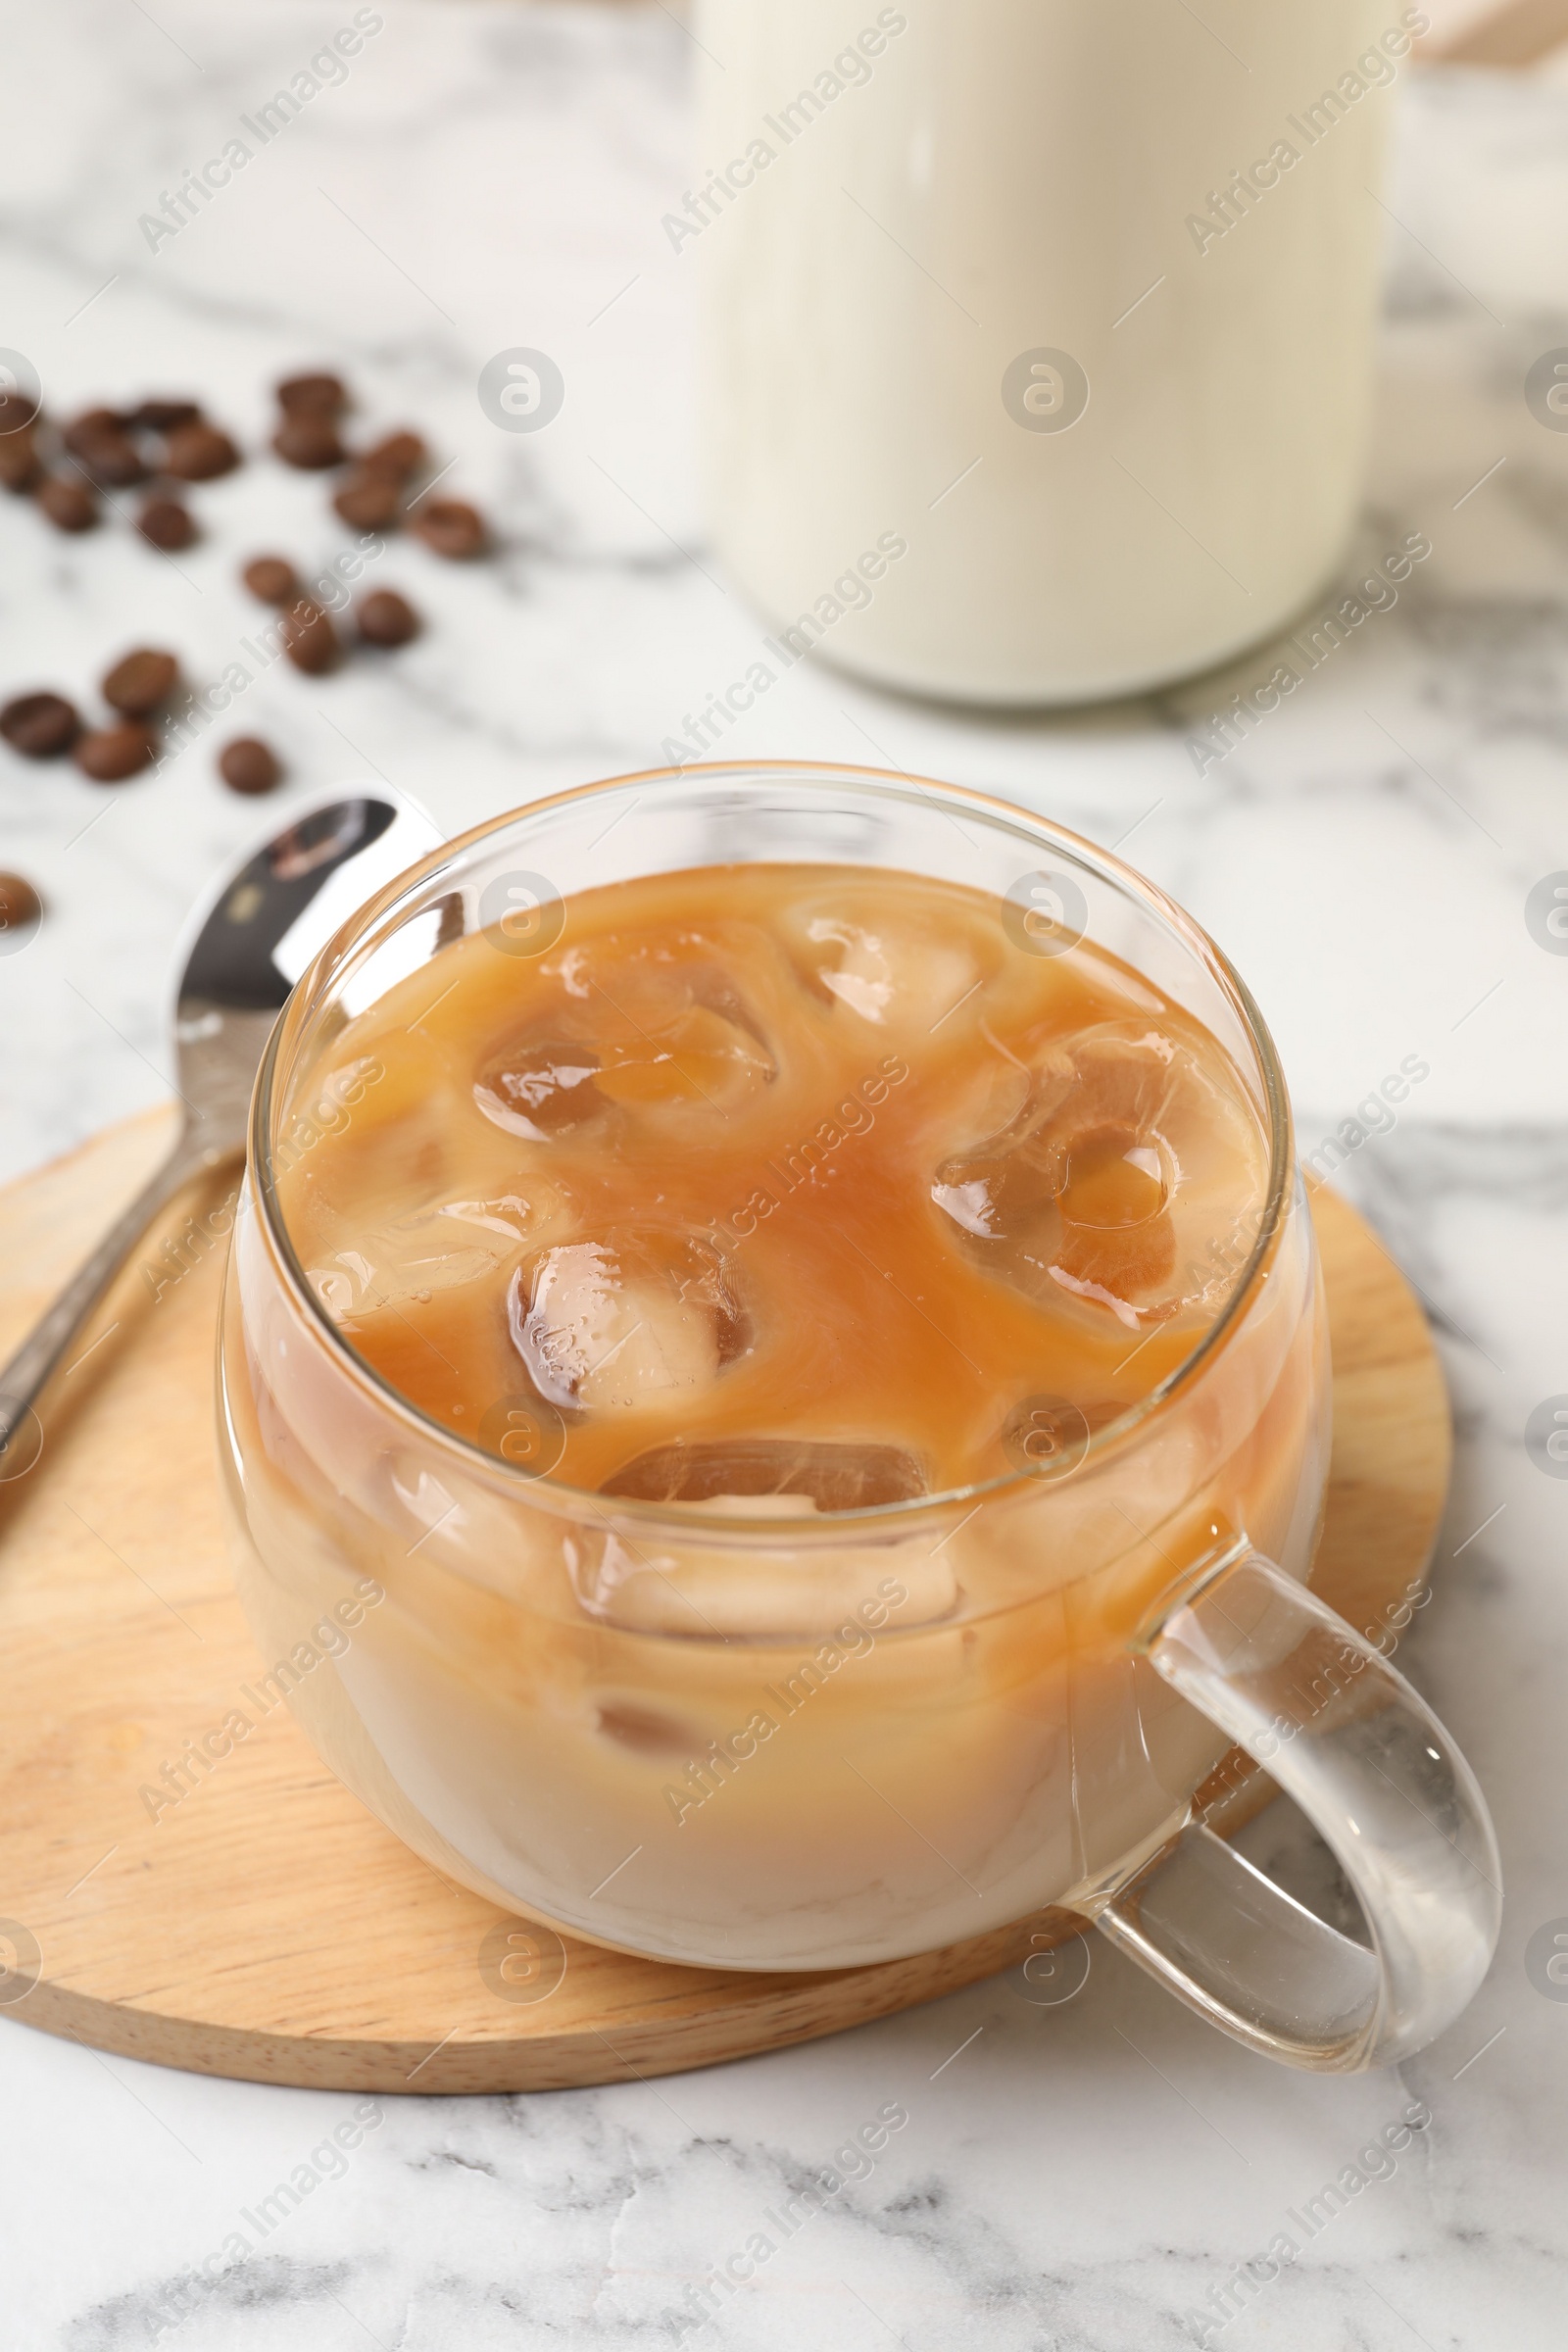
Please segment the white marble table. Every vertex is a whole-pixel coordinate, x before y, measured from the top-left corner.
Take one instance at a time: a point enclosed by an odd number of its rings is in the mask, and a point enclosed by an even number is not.
[[[1531,1463],[1522,1431],[1537,1402],[1568,1388],[1568,965],[1529,936],[1526,894],[1568,860],[1568,442],[1538,425],[1520,394],[1525,368],[1567,335],[1568,93],[1553,84],[1431,78],[1411,90],[1392,206],[1379,437],[1365,546],[1420,528],[1435,550],[1401,596],[1227,760],[1198,777],[1186,738],[1213,692],[1052,721],[977,720],[876,695],[803,662],[734,733],[738,751],[893,763],[1016,796],[1129,853],[1205,920],[1249,975],[1282,1045],[1308,1149],[1411,1054],[1432,1075],[1342,1172],[1429,1298],[1455,1394],[1462,1446],[1434,1600],[1404,1655],[1479,1768],[1499,1821],[1510,1897],[1496,1965],[1468,2016],[1401,2075],[1324,2082],[1276,2071],[1220,2041],[1106,1951],[1072,2002],[1035,2008],[1003,1981],[825,2044],[660,2084],[505,2100],[392,2100],[350,2160],[172,2329],[197,2352],[669,2345],[689,2290],[885,2100],[910,2115],[874,2169],[771,2258],[697,2345],[1156,2352],[1408,2103],[1424,2102],[1431,2124],[1210,2340],[1226,2346],[1546,2350],[1563,2342],[1568,2011],[1526,1976],[1528,1939],[1568,1911],[1561,1775],[1568,1491]],[[465,573],[400,543],[380,569],[442,617],[408,655],[323,684],[272,672],[250,690],[242,719],[280,743],[301,785],[378,772],[420,795],[449,827],[575,780],[651,763],[684,712],[744,667],[760,622],[696,564],[687,280],[658,227],[686,175],[688,37],[666,11],[386,6],[384,29],[204,214],[150,251],[137,218],[353,14],[294,4],[74,1],[11,16],[0,171],[7,340],[34,359],[58,406],[189,384],[254,445],[270,378],[293,363],[342,362],[376,418],[424,422],[505,535],[498,563]],[[0,2334],[9,2352],[111,2352],[168,2339],[169,2294],[353,2108],[352,2099],[202,2081],[120,2062],[0,2021]],[[0,757],[0,859],[37,880],[51,914],[28,949],[0,962],[1,1173],[31,1165],[160,1094],[162,972],[186,902],[256,823],[197,751],[118,795]],[[120,528],[67,541],[20,503],[0,502],[0,686],[54,680],[85,694],[108,656],[136,637],[176,644],[205,678],[253,622],[232,560],[264,539],[330,555],[319,487],[268,462],[197,494],[212,536],[172,566]],[[477,367],[517,343],[555,352],[574,396],[548,435],[502,436],[475,404]]]

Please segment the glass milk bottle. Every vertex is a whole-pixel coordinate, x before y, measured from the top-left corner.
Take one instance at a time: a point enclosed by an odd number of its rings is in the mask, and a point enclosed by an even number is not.
[[[1375,196],[1391,88],[1426,18],[1390,0],[1205,0],[1200,11],[1165,0],[701,0],[702,176],[663,223],[668,242],[703,274],[709,514],[720,559],[772,623],[788,659],[808,651],[891,686],[991,704],[1053,704],[1145,689],[1218,662],[1268,634],[1330,581],[1354,524],[1369,425],[1371,337],[1383,215]]]

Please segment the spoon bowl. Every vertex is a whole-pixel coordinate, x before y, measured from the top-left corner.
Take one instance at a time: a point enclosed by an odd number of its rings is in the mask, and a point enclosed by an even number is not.
[[[172,1028],[183,1122],[169,1156],[0,1371],[0,1482],[26,1474],[43,1448],[36,1400],[148,1225],[195,1177],[242,1154],[254,1079],[269,1037],[297,978],[330,935],[375,892],[441,843],[443,836],[422,809],[388,786],[340,785],[290,805],[284,821],[197,904],[176,951]]]

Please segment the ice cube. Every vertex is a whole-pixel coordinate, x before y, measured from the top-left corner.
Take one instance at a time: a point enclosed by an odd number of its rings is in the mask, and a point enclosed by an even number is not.
[[[507,1297],[512,1339],[539,1394],[558,1407],[595,1413],[628,1412],[706,1390],[747,1344],[747,1325],[731,1267],[722,1252],[702,1237],[679,1231],[637,1229],[607,1239],[587,1239],[554,1246],[514,1275]]]
[[[562,1189],[530,1176],[525,1187],[485,1199],[449,1200],[442,1202],[436,1214],[455,1225],[477,1228],[501,1237],[505,1243],[525,1242],[538,1246],[570,1217],[570,1205]]]
[[[445,1247],[446,1235],[436,1230],[434,1218],[399,1220],[363,1237],[360,1247],[329,1253],[306,1277],[332,1320],[342,1323],[381,1308],[427,1300],[433,1295],[476,1280],[497,1266],[501,1252],[481,1247]]]
[[[926,1532],[912,1539],[838,1542],[785,1532],[778,1522],[831,1521],[829,1514],[915,1500],[928,1491],[921,1465],[912,1453],[895,1445],[759,1437],[667,1444],[639,1454],[604,1482],[601,1490],[612,1509],[612,1497],[675,1504],[712,1516],[713,1536],[670,1546],[640,1529],[634,1544],[608,1529],[597,1554],[583,1557],[578,1593],[591,1614],[627,1628],[704,1636],[774,1638],[790,1634],[827,1633],[844,1654],[861,1655],[873,1644],[870,1629],[929,1625],[950,1615],[957,1600],[957,1586],[951,1554]]]
[[[1029,1102],[1035,1075],[1014,1056],[994,1052],[986,1035],[974,1041],[978,1050],[954,1070],[942,1091],[942,1127],[955,1154],[975,1150],[1013,1124]]]
[[[775,1077],[774,1057],[712,944],[702,939],[613,938],[567,951],[556,968],[560,999],[488,1054],[475,1075],[474,1101],[493,1123],[537,1143],[595,1121],[610,1131],[618,1119],[733,1113]]]
[[[1182,1038],[1171,1023],[1123,1022],[1101,1025],[1040,1054],[1028,1102],[1009,1128],[939,1167],[931,1196],[983,1261],[1033,1298],[1073,1298],[1135,1329],[1194,1309],[1215,1310],[1249,1256],[1258,1226],[1268,1158],[1261,1131],[1234,1073]]]
[[[427,1201],[404,1216],[387,1220],[356,1238],[354,1247],[319,1253],[306,1276],[328,1314],[339,1324],[381,1309],[425,1302],[432,1295],[456,1289],[489,1274],[530,1242],[537,1248],[568,1220],[570,1212],[564,1194],[556,1186],[529,1179],[527,1187],[489,1199]]]
[[[872,1029],[917,1038],[940,1033],[945,1023],[980,995],[1001,958],[997,948],[987,956],[979,934],[970,935],[955,922],[947,906],[925,917],[901,906],[876,906],[870,887],[851,899],[816,900],[791,909],[787,925],[800,967],[810,989]]]
[[[721,1505],[745,1515],[799,1515],[803,1509],[829,1512],[865,1509],[908,1500],[930,1491],[918,1460],[906,1450],[890,1445],[752,1438],[665,1444],[638,1455],[602,1484],[602,1493],[656,1502]]]
[[[929,1529],[914,1539],[852,1542],[769,1530],[774,1518],[811,1516],[801,1498],[753,1496],[744,1511],[731,1497],[715,1505],[712,1535],[670,1544],[641,1525],[624,1540],[612,1525],[588,1534],[573,1575],[579,1600],[589,1616],[630,1631],[710,1639],[774,1641],[792,1635],[832,1644],[830,1656],[817,1648],[818,1681],[871,1652],[882,1636],[940,1624],[954,1614],[960,1592],[951,1553],[934,1543]],[[752,1536],[732,1524],[749,1520],[756,1526]],[[922,1650],[922,1672],[930,1670],[930,1652]]]
[[[482,1066],[474,1085],[474,1102],[494,1124],[530,1141],[541,1141],[586,1122],[604,1109],[605,1100],[595,1085],[600,1056],[590,1045],[525,1032],[492,1054]]]
[[[872,1536],[851,1529],[835,1537],[834,1513],[916,1500],[927,1491],[919,1462],[906,1448],[884,1444],[755,1438],[662,1446],[639,1455],[604,1483],[607,1520],[598,1540],[585,1542],[573,1572],[578,1595],[588,1614],[629,1629],[703,1637],[776,1639],[791,1634],[827,1637],[834,1647],[826,1671],[872,1648],[877,1634],[933,1625],[951,1616],[960,1598],[954,1544],[933,1540],[931,1526],[906,1537],[893,1526]],[[610,1515],[620,1498],[675,1504],[711,1521],[711,1529],[677,1538],[656,1534],[643,1522],[624,1540]]]

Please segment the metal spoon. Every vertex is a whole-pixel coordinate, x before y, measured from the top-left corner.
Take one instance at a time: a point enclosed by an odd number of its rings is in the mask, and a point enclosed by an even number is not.
[[[196,906],[177,956],[172,1023],[184,1122],[169,1157],[104,1238],[0,1373],[0,1480],[22,1476],[37,1458],[43,1442],[34,1402],[147,1226],[196,1176],[243,1153],[253,1083],[268,1037],[297,978],[333,931],[383,884],[440,844],[443,837],[422,810],[390,789],[341,786],[291,806],[286,825],[252,854]]]

